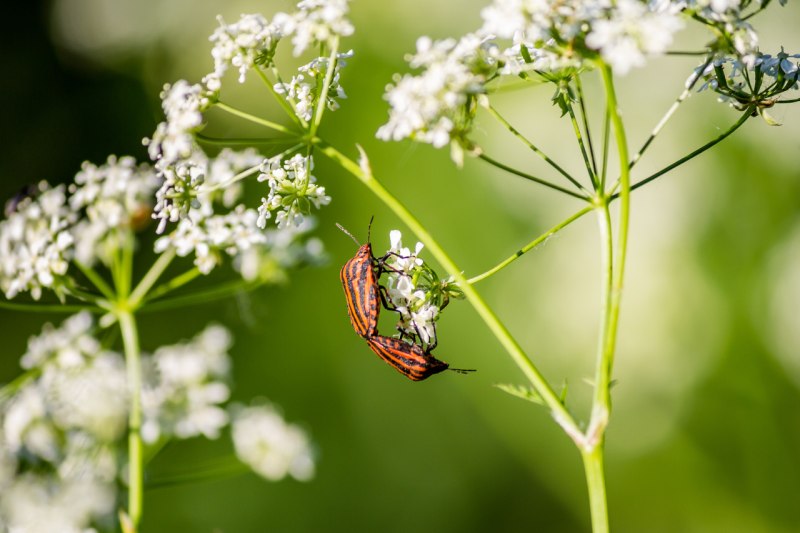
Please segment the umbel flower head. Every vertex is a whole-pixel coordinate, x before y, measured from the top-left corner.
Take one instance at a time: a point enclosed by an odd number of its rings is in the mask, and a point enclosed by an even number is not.
[[[82,531],[112,523],[120,493],[119,480],[124,478],[127,467],[123,460],[127,444],[128,396],[126,366],[122,354],[103,347],[97,336],[100,332],[90,314],[83,312],[70,317],[57,327],[47,324],[40,334],[31,338],[21,364],[31,375],[17,386],[3,389],[0,401],[0,522],[9,531]],[[227,329],[212,324],[188,341],[158,348],[152,355],[142,354],[145,384],[142,393],[143,420],[142,435],[147,444],[202,436],[215,440],[232,419],[227,408],[231,362],[228,352],[233,341]],[[304,481],[314,476],[314,461],[308,436],[298,427],[286,423],[273,407],[233,408],[233,445],[238,456],[258,474],[272,481],[289,475]]]
[[[7,218],[0,223],[0,288],[9,299],[21,292],[30,291],[33,298],[39,300],[43,288],[52,289],[63,295],[66,272],[74,253],[74,236],[70,230],[77,220],[77,214],[68,207],[66,187],[62,185],[52,188],[45,182],[41,182],[21,197],[13,199],[7,206]]]

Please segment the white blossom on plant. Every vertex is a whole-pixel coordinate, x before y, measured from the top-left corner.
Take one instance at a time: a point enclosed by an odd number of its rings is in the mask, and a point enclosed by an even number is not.
[[[159,180],[151,166],[146,164],[136,164],[134,157],[126,156],[118,158],[112,155],[108,157],[105,164],[98,166],[85,161],[69,187],[69,206],[76,211],[82,211],[84,215],[72,230],[75,241],[75,258],[83,264],[92,265],[98,257],[108,265],[114,253],[121,245],[116,238],[118,229],[136,229],[149,220],[153,204],[153,193],[158,188]]]
[[[295,425],[287,423],[273,407],[266,405],[246,407],[239,406],[234,410],[232,426],[232,437],[236,453],[239,459],[264,478],[273,481],[277,481],[289,475],[301,481],[307,481],[314,476],[314,460],[308,436],[302,429]]]
[[[211,104],[214,91],[208,87],[200,84],[190,84],[184,80],[180,80],[172,84],[166,84],[160,95],[162,100],[162,107],[167,121],[159,123],[152,137],[144,140],[151,160],[160,161],[162,165],[169,165],[181,160],[189,158],[196,149],[196,145],[193,134],[203,126],[203,113]]]
[[[209,216],[196,223],[183,218],[172,232],[159,238],[155,243],[155,251],[159,254],[172,247],[179,257],[184,257],[194,253],[194,264],[204,274],[210,273],[221,261],[224,255],[235,257],[256,245],[266,243],[266,238],[256,223],[259,216],[256,210],[239,205],[229,213]]]
[[[289,83],[275,83],[274,88],[277,93],[283,95],[292,106],[297,116],[306,121],[310,121],[312,117],[320,95],[322,84],[327,72],[330,58],[326,57],[318,57],[309,63],[298,68],[298,74],[293,76]],[[339,108],[339,100],[346,98],[346,94],[340,83],[340,69],[347,65],[344,60],[353,56],[353,50],[344,53],[338,54],[336,63],[326,98],[325,106],[333,112]]]
[[[281,26],[270,22],[260,14],[243,14],[237,22],[230,24],[226,24],[220,15],[218,19],[220,25],[209,38],[213,45],[211,54],[214,60],[214,74],[217,78],[221,78],[230,66],[237,69],[239,74],[238,81],[242,84],[245,80],[247,71],[253,68],[258,64],[267,64],[271,62],[277,45],[282,36]]]
[[[0,511],[0,515],[5,521],[8,532],[41,533],[85,533],[96,531],[91,526],[95,520],[108,517],[113,513],[116,501],[113,484],[99,482],[92,479],[61,480],[56,477],[38,474],[28,473],[16,479],[11,486],[4,491]]]
[[[347,17],[349,9],[349,0],[301,0],[297,5],[297,11],[291,14],[278,13],[272,21],[279,25],[284,36],[291,35],[291,41],[294,46],[293,55],[298,56],[311,46],[317,43],[325,43],[330,45],[332,40],[337,37],[344,37],[352,35],[354,31],[354,27]]]
[[[52,188],[44,181],[33,189],[33,195],[18,199],[8,211],[6,219],[0,222],[0,288],[8,299],[22,292],[30,291],[32,298],[39,300],[43,288],[48,288],[60,293],[63,288],[63,280],[74,252],[74,236],[69,230],[79,217],[67,205],[66,188],[62,185]]]
[[[216,438],[221,430],[228,422],[227,413],[220,405],[229,399],[230,390],[226,382],[230,371],[230,361],[228,353],[232,340],[229,332],[221,326],[211,325],[188,342],[158,348],[148,361],[151,376],[142,394],[144,421],[141,434],[146,442],[153,442],[162,436],[173,436],[186,438],[203,435],[209,438]]]
[[[468,105],[473,97],[485,92],[484,86],[488,75],[496,64],[492,47],[488,40],[470,33],[459,40],[451,39],[434,41],[425,36],[417,40],[417,53],[407,58],[411,67],[424,69],[419,75],[413,76],[408,74],[402,77],[395,77],[393,85],[388,86],[385,98],[390,104],[389,120],[377,132],[378,139],[399,141],[408,138],[440,148],[469,130],[473,111]]]
[[[275,213],[275,223],[280,229],[299,225],[310,212],[312,206],[318,209],[330,203],[331,198],[325,194],[325,187],[317,185],[315,176],[311,174],[313,167],[313,159],[298,154],[287,160],[276,158],[265,160],[258,178],[260,182],[266,181],[269,188],[268,196],[262,199],[261,205],[258,209],[257,225],[265,229],[267,220]]]
[[[638,0],[618,0],[610,10],[607,18],[602,18],[594,21],[584,41],[588,47],[599,51],[604,60],[610,65],[616,74],[623,75],[635,67],[643,67],[648,57],[663,54],[672,42],[674,34],[683,27],[682,21],[677,16],[680,6],[665,1],[644,3]]]

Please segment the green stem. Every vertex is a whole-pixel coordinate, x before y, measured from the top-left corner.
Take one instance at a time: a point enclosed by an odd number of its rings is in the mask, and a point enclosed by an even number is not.
[[[603,353],[598,366],[594,401],[590,425],[587,431],[588,444],[601,441],[607,424],[610,411],[610,386],[616,345],[619,316],[628,240],[631,186],[627,141],[624,126],[618,107],[611,69],[603,62],[601,68],[607,103],[614,132],[621,172],[620,181],[620,203],[616,252],[611,265],[613,271],[610,294],[607,301],[607,319]]]
[[[589,490],[590,500],[590,509],[592,525],[592,533],[608,533],[609,529],[609,525],[607,511],[607,500],[604,467],[604,461],[603,444],[601,443],[591,451],[582,451],[582,456],[587,484]]]
[[[598,171],[592,139],[591,132],[588,122],[588,118],[585,103],[585,98],[583,93],[580,75],[576,75],[575,78],[578,101],[581,113],[583,128],[585,132],[588,145],[588,150],[591,158],[592,169],[596,185],[600,185],[597,183],[598,177]]]
[[[195,133],[195,137],[198,141],[206,144],[219,145],[245,145],[249,146],[256,145],[274,145],[287,144],[296,141],[299,137],[292,138],[288,137],[256,138],[258,137],[240,137],[222,138],[212,137],[199,133]]]
[[[561,89],[564,100],[577,141],[591,182],[596,190],[599,186],[598,181],[583,140],[583,136],[572,105],[570,99],[567,88],[562,86]]]
[[[588,191],[576,180],[560,166],[542,151],[534,145],[505,119],[493,106],[489,105],[485,107],[489,113],[494,117],[507,129],[516,137],[521,141],[531,150],[539,156],[552,167],[572,183],[580,190],[588,194]]]
[[[147,312],[158,311],[178,307],[183,307],[194,304],[200,304],[229,297],[241,292],[249,291],[259,287],[262,284],[258,282],[250,282],[242,280],[237,280],[204,290],[199,290],[187,295],[152,302],[148,302],[146,306],[141,308],[141,312]]]
[[[261,163],[244,170],[231,177],[227,181],[221,182],[208,186],[201,186],[198,192],[204,194],[227,188],[244,179],[260,171],[261,167]]]
[[[327,97],[336,67],[339,42],[338,36],[332,39],[333,43],[323,84],[322,90],[317,102],[317,106],[311,127],[310,134],[312,136],[316,135],[321,122],[324,111],[327,105]]]
[[[689,82],[681,93],[657,124],[643,145],[633,157],[628,165],[631,169],[640,159],[655,138],[661,131],[668,121],[676,111],[681,104],[686,100],[699,79],[701,78],[705,69],[713,59],[713,56],[709,55],[704,64],[695,71]]]
[[[635,190],[648,183],[688,161],[701,154],[729,136],[747,121],[750,117],[752,112],[752,108],[748,108],[734,125],[721,135],[678,160],[664,168],[631,186],[631,190]],[[611,200],[617,199],[621,193],[616,193],[610,197]]]
[[[93,305],[67,304],[63,305],[59,304],[46,304],[24,303],[19,303],[7,301],[0,301],[0,308],[16,311],[30,312],[55,313],[73,313],[85,310],[94,313],[103,313],[107,311],[100,307]]]
[[[197,267],[195,267],[173,278],[167,282],[160,285],[150,292],[145,299],[145,302],[151,301],[170,292],[177,289],[190,282],[202,274]]]
[[[29,382],[37,378],[41,375],[41,368],[35,367],[28,370],[15,378],[11,381],[0,388],[0,405],[15,394]]]
[[[594,209],[594,206],[587,206],[551,228],[547,231],[520,249],[515,253],[491,269],[483,273],[468,279],[466,283],[474,284],[493,275],[501,270],[529,251],[543,243],[555,234],[573,222]]]
[[[288,95],[285,96],[280,94],[275,90],[274,86],[258,65],[255,69],[257,74],[263,82],[281,107],[300,129],[304,131],[308,130],[308,125],[302,117],[298,116],[291,102],[290,104]],[[283,83],[277,75],[279,83]],[[277,73],[276,69],[272,70]]]
[[[128,453],[128,515],[132,523],[133,531],[137,531],[141,520],[143,508],[143,445],[141,434],[142,413],[141,408],[141,396],[142,380],[139,341],[136,322],[133,313],[124,308],[117,310],[117,316],[121,330],[126,361],[128,384],[128,391],[130,398]]]
[[[221,102],[217,102],[215,106],[231,114],[252,122],[280,132],[284,133],[293,137],[297,137],[296,133],[290,129],[280,124],[266,120],[235,108]]]
[[[469,284],[461,271],[422,224],[412,215],[402,203],[398,200],[373,177],[365,155],[362,151],[362,167],[319,138],[312,139],[320,151],[358,179],[379,199],[402,220],[427,248],[436,259],[461,287],[466,298],[515,363],[525,375],[542,398],[556,421],[572,439],[578,442],[582,439],[582,434],[574,419],[538,369],[525,353],[499,319],[474,288]]]
[[[112,300],[116,298],[110,285],[102,278],[98,272],[89,266],[84,264],[77,260],[73,262],[84,275],[107,299]]]
[[[190,471],[179,472],[164,474],[147,481],[146,488],[149,490],[179,485],[215,480],[240,475],[249,472],[250,468],[235,457],[232,455],[208,465],[197,465]]]
[[[588,197],[575,192],[552,183],[548,181],[531,175],[504,164],[482,153],[480,153],[479,158],[496,167],[508,172],[540,184],[568,195],[577,198],[584,200],[588,200]]]
[[[129,300],[130,307],[136,309],[148,292],[170,264],[176,255],[174,248],[169,248],[161,254],[141,280],[131,294]]]

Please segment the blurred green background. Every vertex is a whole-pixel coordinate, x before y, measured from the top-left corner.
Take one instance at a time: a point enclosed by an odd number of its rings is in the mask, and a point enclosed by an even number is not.
[[[147,492],[143,531],[378,531],[383,532],[588,531],[587,497],[579,455],[542,410],[496,390],[493,382],[521,382],[521,375],[466,303],[454,303],[440,322],[438,356],[457,367],[480,369],[467,377],[448,372],[423,383],[409,383],[374,357],[349,327],[337,272],[356,247],[333,226],[336,221],[363,237],[372,214],[375,249],[388,248],[388,230],[402,226],[360,184],[326,161],[318,160],[316,174],[334,200],[319,216],[319,234],[329,250],[329,265],[294,273],[289,284],[190,309],[148,314],[141,319],[142,345],[145,351],[189,337],[214,320],[234,330],[235,399],[266,397],[310,431],[319,453],[318,474],[311,483],[267,482],[253,475]],[[755,118],[720,147],[634,194],[629,270],[624,296],[612,423],[608,435],[607,476],[612,527],[619,532],[800,532],[800,136],[800,114],[796,105],[775,108],[773,115],[786,125],[774,128]],[[183,78],[195,81],[212,68],[207,39],[221,13],[229,23],[244,13],[291,9],[289,2],[58,0],[44,4],[22,3],[1,37],[3,115],[0,196],[5,199],[27,182],[68,182],[85,159],[100,163],[110,153],[147,157],[141,143],[161,119],[159,92],[163,83]],[[470,160],[462,171],[452,167],[447,152],[405,143],[380,143],[373,134],[388,116],[382,92],[419,35],[458,36],[479,26],[480,1],[384,2],[357,0],[351,4],[356,34],[344,44],[356,51],[341,79],[349,97],[340,110],[327,116],[321,133],[351,156],[356,142],[366,147],[378,178],[416,213],[469,276],[482,272],[578,208],[577,204]],[[586,217],[478,288],[553,383],[568,382],[571,407],[584,414],[598,324],[598,243],[594,219]],[[632,146],[638,146],[681,89],[695,59],[663,58],[621,80],[619,90]],[[737,119],[737,113],[706,93],[692,95],[634,173],[643,177],[719,134]],[[550,87],[504,95],[497,104],[522,131],[577,174],[582,164],[567,125],[549,103]],[[0,316],[3,350],[0,383],[15,377],[28,337],[59,316],[35,316],[2,310]],[[773,7],[755,21],[765,50],[797,51],[797,6]],[[152,466],[152,476],[227,453],[230,441],[189,441],[170,446]],[[484,119],[475,134],[490,155],[537,173],[546,168],[495,125]],[[240,88],[229,82],[224,91],[243,108],[263,112],[267,96],[256,82]],[[212,113],[215,133],[241,136],[242,124]],[[601,102],[596,82],[586,81],[594,104]]]

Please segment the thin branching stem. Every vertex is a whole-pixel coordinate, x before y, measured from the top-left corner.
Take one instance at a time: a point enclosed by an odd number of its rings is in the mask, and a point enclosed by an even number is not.
[[[651,133],[642,146],[630,161],[629,168],[633,168],[653,141],[676,111],[681,104],[687,99],[696,84],[709,64],[713,61],[713,56],[709,55],[706,60],[692,75],[688,81],[684,89],[670,107],[654,128]]]
[[[722,141],[733,133],[747,121],[752,116],[752,108],[748,108],[743,112],[738,121],[731,126],[731,127],[716,138],[669,165],[649,176],[639,181],[631,186],[631,190],[635,190],[653,181],[661,176],[701,154]],[[619,198],[619,193],[615,193],[610,198],[613,200]]]
[[[316,135],[322,119],[327,103],[327,98],[336,68],[338,57],[339,39],[336,35],[332,40],[333,42],[323,83],[322,89],[319,95],[310,131],[311,136]]]
[[[586,145],[573,107],[567,86],[563,85],[561,88],[563,100],[567,109],[573,129],[584,163],[586,169],[593,187],[597,190],[599,184],[594,170],[593,169],[593,164],[590,160]]]
[[[282,125],[262,118],[243,111],[228,105],[220,101],[215,104],[216,107],[228,113],[239,117],[249,121],[286,134],[296,138],[298,133]]]
[[[486,271],[467,280],[468,284],[474,284],[487,278],[495,274],[522,256],[529,251],[537,247],[545,242],[551,237],[575,221],[594,209],[594,206],[587,206],[572,215],[554,226],[520,249],[512,255],[494,267]]]
[[[292,104],[289,100],[287,95],[285,96],[278,93],[274,87],[274,85],[267,77],[260,67],[256,66],[254,70],[270,92],[274,97],[279,105],[299,128],[305,131],[308,129],[308,125],[305,120],[296,113]],[[282,83],[279,77],[278,82]],[[274,72],[278,72],[275,68]]]
[[[580,190],[588,195],[589,193],[582,185],[565,170],[531,142],[515,128],[492,106],[488,105],[486,108],[488,112],[516,137],[532,151],[539,156],[553,168],[568,180]]]
[[[597,182],[598,178],[598,169],[596,161],[595,152],[592,140],[591,131],[589,127],[584,93],[582,88],[582,84],[580,75],[576,75],[574,79],[576,83],[576,88],[583,127],[587,141],[589,154],[591,159],[592,169],[595,181]]]
[[[554,190],[561,192],[570,196],[584,200],[588,200],[588,196],[585,196],[550,182],[504,164],[483,153],[480,153],[479,158],[500,169],[518,176],[540,184]]]

